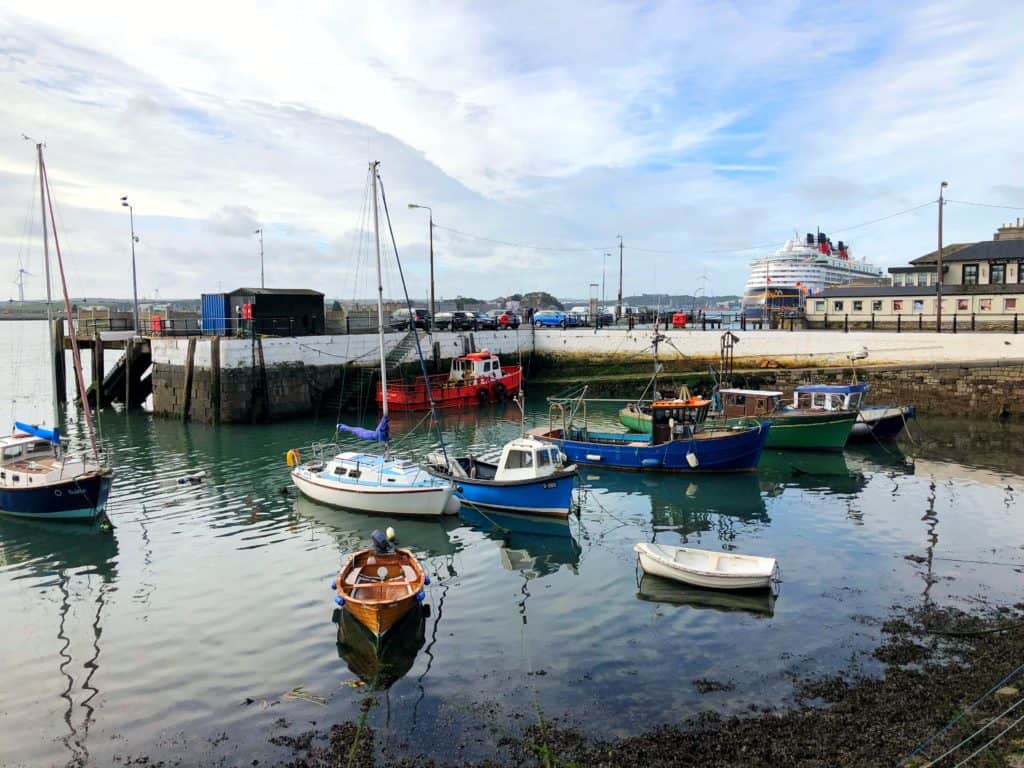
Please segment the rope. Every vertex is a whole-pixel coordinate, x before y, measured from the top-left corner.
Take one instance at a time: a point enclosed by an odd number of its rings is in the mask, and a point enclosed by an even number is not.
[[[1024,703],[1024,699],[1020,699],[1000,715],[993,719],[939,756],[921,766],[920,768],[928,768],[935,765],[993,725],[1014,709]]]
[[[1024,721],[1024,716],[1021,716],[989,741],[955,766],[953,768],[959,768],[967,763],[990,746],[996,741],[1017,725]]]
[[[899,763],[897,764],[897,768],[906,764],[911,758],[920,753],[930,744],[973,710],[985,699],[1024,669],[1024,664],[1021,664],[996,683],[986,692],[974,702],[965,709],[945,726],[927,739]]]

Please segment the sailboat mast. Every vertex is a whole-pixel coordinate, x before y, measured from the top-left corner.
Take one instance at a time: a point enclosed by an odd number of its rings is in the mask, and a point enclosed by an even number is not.
[[[378,330],[382,403],[382,413],[383,417],[388,417],[388,401],[387,374],[384,347],[383,289],[382,278],[379,225],[378,204],[377,172],[378,162],[374,161],[370,163],[370,172],[372,177],[373,211],[377,277],[378,285]]]
[[[49,351],[50,359],[53,419],[53,428],[60,428],[59,400],[57,391],[58,381],[56,362],[55,336],[53,318],[47,221],[46,202],[43,173],[43,158],[42,153],[43,143],[36,143],[39,170],[40,192],[41,200],[46,292],[46,298]]]

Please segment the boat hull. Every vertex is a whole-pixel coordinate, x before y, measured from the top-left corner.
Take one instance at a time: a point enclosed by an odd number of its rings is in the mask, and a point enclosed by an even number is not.
[[[455,495],[461,500],[477,506],[514,513],[518,512],[523,514],[566,518],[571,508],[576,472],[559,473],[530,481],[504,482],[459,478],[455,481]],[[447,475],[437,474],[447,479]]]
[[[6,516],[45,520],[91,521],[104,513],[114,474],[106,472],[93,472],[86,476],[33,487],[0,489],[0,513]]]
[[[774,572],[774,561],[771,559],[771,568],[765,573],[753,574],[716,572],[678,567],[666,558],[647,548],[643,545],[638,545],[636,549],[641,567],[644,573],[703,588],[729,590],[756,590],[770,588]]]
[[[896,438],[902,431],[906,425],[907,419],[915,417],[915,409],[911,406],[862,406],[851,432],[850,440],[890,440]]]
[[[557,445],[571,463],[638,471],[697,472],[751,471],[756,469],[771,429],[770,422],[764,421],[754,427],[720,430],[720,434],[695,440],[676,440],[656,445],[609,436],[597,441],[586,439],[565,439],[560,430],[548,431],[539,430],[532,432],[538,438]],[[697,464],[692,466],[687,456],[692,452]]]
[[[400,516],[434,517],[449,513],[450,507],[449,502],[455,490],[450,484],[431,487],[411,487],[399,488],[366,484],[359,486],[344,487],[339,483],[329,483],[298,467],[291,474],[293,482],[303,494],[313,500],[326,505],[364,512]]]
[[[342,603],[342,608],[378,638],[382,637],[421,601],[426,580],[422,567],[409,550],[399,549],[388,554],[367,550],[354,554],[340,569],[334,587]],[[379,571],[385,574],[382,581],[379,577],[368,581],[357,575],[364,569],[371,577]]]

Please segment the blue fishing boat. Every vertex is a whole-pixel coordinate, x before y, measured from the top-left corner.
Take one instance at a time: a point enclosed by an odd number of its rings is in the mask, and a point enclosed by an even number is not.
[[[428,471],[438,477],[455,483],[455,495],[461,500],[477,506],[527,514],[563,518],[567,517],[571,508],[576,472],[575,466],[565,464],[561,452],[547,443],[529,436],[524,436],[507,442],[497,463],[486,462],[471,456],[446,458],[436,453],[428,457]]]
[[[574,463],[640,471],[688,472],[741,471],[756,469],[770,429],[770,421],[753,420],[735,425],[710,426],[705,423],[711,401],[698,398],[684,400],[659,400],[651,404],[652,430],[650,435],[596,432],[589,430],[586,425],[585,400],[579,399],[573,404],[572,413],[583,407],[584,427],[576,427],[566,409],[567,401],[553,401],[549,427],[530,430],[530,435],[556,446]],[[561,415],[562,428],[554,428],[557,413]]]

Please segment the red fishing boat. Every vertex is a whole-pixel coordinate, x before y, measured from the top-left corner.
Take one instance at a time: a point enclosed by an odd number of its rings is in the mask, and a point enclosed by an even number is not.
[[[522,383],[522,366],[502,366],[498,357],[486,349],[453,359],[449,374],[438,374],[428,377],[419,377],[411,384],[389,384],[387,393],[389,409],[396,411],[430,410],[430,399],[427,392],[428,379],[435,406],[440,408],[463,407],[499,402],[518,393]],[[375,397],[378,403],[383,402],[379,386]]]

